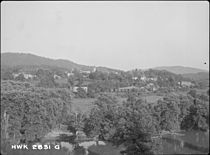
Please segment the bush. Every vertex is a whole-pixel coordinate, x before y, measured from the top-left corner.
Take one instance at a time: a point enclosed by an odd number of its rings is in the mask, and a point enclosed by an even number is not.
[[[87,94],[85,90],[83,88],[79,87],[77,90],[76,95],[77,98],[87,98]]]
[[[191,90],[187,93],[194,98],[196,98],[197,93],[198,92],[194,89]]]

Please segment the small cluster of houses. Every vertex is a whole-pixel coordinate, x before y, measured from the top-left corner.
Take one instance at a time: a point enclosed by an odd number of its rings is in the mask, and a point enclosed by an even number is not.
[[[88,77],[91,72],[95,72],[96,70],[96,66],[95,68],[94,66],[93,71],[91,71],[79,70],[79,71],[83,76],[84,77]],[[69,71],[65,71],[65,73],[67,77],[74,76],[75,75],[74,70],[73,68],[69,73]],[[62,77],[56,74],[52,75],[54,76],[54,79],[62,79]]]
[[[37,77],[38,76],[30,74],[22,72],[20,73],[14,73],[12,74],[14,79],[18,77],[18,76],[22,74],[23,75],[25,79],[33,79]]]
[[[83,86],[79,87],[78,86],[74,86],[72,90],[74,93],[78,92],[78,88],[82,88],[87,94],[88,91],[88,87],[87,86]]]
[[[79,70],[79,71],[83,76],[84,77],[88,77],[90,73],[96,72],[96,67],[94,67],[92,71],[84,70]],[[70,72],[66,71],[65,73],[67,76],[68,77],[73,76],[74,75],[73,71],[74,73],[74,69],[73,68]]]
[[[73,68],[70,72],[66,71],[65,70],[65,74],[67,75],[67,77],[73,76],[74,75],[73,71],[75,70]]]
[[[135,76],[131,78],[134,80],[138,80],[139,79],[143,81],[157,81],[157,77],[151,77],[141,76],[140,78]]]
[[[157,81],[157,77],[147,77],[144,75],[140,77],[133,76],[132,79],[135,80],[141,80],[147,83],[145,86],[138,87],[136,86],[121,87],[121,88],[110,89],[110,92],[131,92],[135,91],[140,92],[138,91],[145,92],[149,92],[147,91],[153,92],[157,91],[159,88],[159,86],[154,83]],[[37,76],[32,74],[21,72],[19,73],[13,73],[13,77],[16,78],[21,74],[23,75],[25,79],[33,79],[37,77]],[[194,87],[195,85],[194,83],[187,81],[179,81],[178,84],[180,88]],[[78,92],[78,88],[82,88],[87,94],[88,90],[88,86],[87,85],[79,87],[80,86],[74,86],[72,89],[73,92]],[[80,70],[80,74],[81,72],[83,76],[88,76],[91,72],[95,72],[96,70],[96,68],[94,68],[93,71],[85,71]],[[73,70],[71,72],[67,72],[66,70],[65,74],[68,76],[66,77],[72,76],[74,75]],[[54,79],[61,79],[62,77],[56,74],[54,74]]]
[[[160,87],[151,82],[149,83],[147,83],[147,85],[139,87],[135,86],[131,85],[133,86],[122,87],[113,89],[110,89],[110,92],[154,92],[160,89]],[[181,87],[192,87],[195,85],[191,82],[187,81],[182,81],[179,83]],[[82,86],[79,88],[82,88],[87,94],[88,90],[88,86]],[[77,92],[79,87],[78,86],[74,86],[76,87],[73,87],[73,92]]]
[[[194,87],[196,85],[194,83],[187,81],[181,81],[177,83],[182,87]]]
[[[62,77],[56,74],[53,75],[54,79],[61,79]]]
[[[37,77],[37,76],[32,74],[21,72],[19,73],[14,73],[12,74],[14,79],[18,77],[18,76],[22,74],[23,75],[25,79],[33,79]],[[62,77],[56,74],[54,74],[54,79],[61,79]]]

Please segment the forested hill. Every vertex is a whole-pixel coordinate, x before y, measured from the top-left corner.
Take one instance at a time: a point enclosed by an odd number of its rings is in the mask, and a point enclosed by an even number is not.
[[[200,72],[196,73],[192,73],[186,74],[182,74],[182,77],[189,79],[190,79],[199,83],[203,85],[209,85],[209,73],[207,72]]]
[[[76,69],[84,71],[93,71],[95,67],[93,66],[88,66],[75,63],[69,60],[59,59],[52,59],[39,56],[27,53],[1,53],[1,68],[4,69],[8,67],[12,67],[21,68],[21,69],[30,71],[35,69],[36,68],[56,69],[65,71],[67,70],[71,71],[72,69]],[[180,74],[185,75],[183,76],[187,78],[196,76],[194,77],[196,78],[192,80],[200,79],[203,80],[203,78],[208,79],[207,75],[209,71],[189,67],[175,66],[167,66],[163,67],[157,67],[152,69],[152,70],[163,71],[163,70],[174,74]],[[123,70],[119,70],[105,67],[99,67],[99,66],[95,68],[99,71],[106,72],[112,72],[116,73],[117,72],[119,73]],[[150,70],[146,70],[144,71],[148,71]],[[202,74],[199,73],[203,72],[202,73]]]
[[[192,74],[202,72],[208,73],[208,71],[206,70],[204,70],[196,68],[189,67],[177,66],[164,66],[160,67],[156,67],[152,69],[159,70],[164,70],[177,74]]]
[[[200,72],[198,73],[194,73],[182,74],[183,77],[189,78],[196,81],[201,80],[205,80],[209,79],[209,73],[207,72]]]
[[[37,66],[49,67],[50,68],[54,67],[57,68],[61,68],[65,69],[70,70],[74,68],[75,69],[87,71],[92,71],[94,68],[94,66],[91,66],[81,65],[68,60],[58,59],[52,59],[39,56],[27,53],[1,53],[1,66],[10,67],[19,66],[23,66],[29,68],[29,67],[33,68]],[[97,67],[97,70],[102,70],[107,72],[118,71],[118,70],[108,68],[104,67]]]

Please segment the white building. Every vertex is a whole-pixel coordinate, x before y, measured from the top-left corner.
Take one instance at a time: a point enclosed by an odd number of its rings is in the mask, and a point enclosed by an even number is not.
[[[21,74],[23,74],[24,78],[27,79],[32,79],[37,76],[35,75],[24,73],[13,73],[13,77],[15,78],[19,76]]]
[[[36,77],[36,75],[28,74],[23,73],[24,78],[27,79],[34,79],[32,78]]]
[[[73,73],[67,73],[68,78],[69,76],[73,76],[75,74]]]
[[[137,80],[139,78],[137,77],[132,77],[133,80]]]
[[[157,81],[157,78],[156,77],[152,77],[151,79],[150,77],[150,80],[155,81]]]
[[[146,76],[142,76],[140,79],[143,81],[146,81],[147,77],[146,79]]]
[[[88,89],[89,88],[85,86],[81,87],[76,86],[74,87],[73,88],[73,92],[78,92],[78,88],[82,88],[87,94]]]
[[[54,79],[61,79],[61,76],[55,74],[54,77]]]
[[[181,86],[186,87],[194,86],[195,85],[191,82],[187,81],[181,81]],[[180,82],[179,83],[180,85]]]
[[[88,71],[80,71],[81,73],[90,74],[92,72]]]
[[[21,73],[14,73],[12,74],[14,78],[18,77]]]
[[[96,67],[94,67],[92,72],[96,72]]]

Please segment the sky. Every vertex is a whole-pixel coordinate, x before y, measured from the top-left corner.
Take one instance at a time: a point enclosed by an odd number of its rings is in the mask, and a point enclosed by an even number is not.
[[[142,69],[151,68],[159,66],[183,66],[199,68],[209,70],[209,3],[206,1],[182,1],[152,1],[148,2],[142,1],[100,1],[96,2],[92,1],[80,2],[72,1],[30,2],[25,1],[19,2],[5,1],[1,3],[1,52],[14,52],[29,53],[55,59],[67,59],[79,64],[95,66],[101,66],[124,70],[128,70],[137,68]]]

